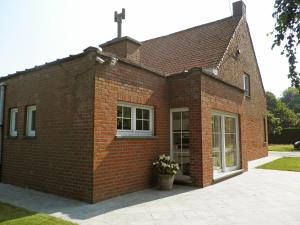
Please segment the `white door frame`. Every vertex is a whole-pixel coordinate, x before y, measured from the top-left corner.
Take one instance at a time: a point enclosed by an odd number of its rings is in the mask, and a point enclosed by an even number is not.
[[[185,107],[181,107],[183,108],[170,108],[170,156],[173,161],[173,125],[172,127],[173,123],[173,112],[185,112],[189,111],[189,108]]]
[[[228,172],[239,169],[240,167],[240,145],[239,141],[240,137],[239,132],[239,118],[238,114],[230,113],[221,111],[213,110],[212,112],[212,116],[216,115],[221,117],[221,162],[222,160],[221,170],[215,170],[214,173],[223,172]],[[224,138],[225,133],[224,118],[226,117],[230,117],[235,119],[236,137],[236,153],[237,165],[231,167],[227,167],[226,164],[225,153],[226,155],[225,144],[225,136]]]

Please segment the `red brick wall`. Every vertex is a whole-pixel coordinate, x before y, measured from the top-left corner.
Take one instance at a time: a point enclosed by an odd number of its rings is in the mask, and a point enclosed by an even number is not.
[[[212,149],[212,134],[211,119],[213,110],[217,110],[225,112],[232,113],[239,115],[239,123],[240,125],[244,123],[244,116],[242,110],[243,99],[244,97],[242,92],[218,81],[204,74],[201,78],[201,85],[202,89],[201,98],[201,110],[202,132],[202,140],[203,176],[202,184],[205,186],[210,185],[213,181],[213,172]],[[240,143],[240,154],[241,158],[240,160],[242,168],[247,169],[247,160],[246,156],[245,151],[248,147],[244,143]],[[240,130],[240,134],[243,135],[243,126]]]
[[[201,93],[201,84],[200,82],[201,78],[199,73],[192,73],[192,74],[173,76],[168,79],[170,104],[170,108],[180,108],[185,107],[189,108],[189,121],[190,143],[190,168],[192,183],[198,186],[202,186],[202,165],[201,142],[201,101],[200,97]]]
[[[94,80],[94,65],[95,61],[82,56],[69,62],[62,63],[58,65],[47,66],[39,70],[12,77],[6,80],[7,86],[5,112],[5,131],[3,157],[2,178],[2,182],[52,193],[87,201],[91,201],[92,197],[92,168],[93,134],[93,106],[94,92],[93,88]],[[25,111],[27,105],[36,105],[37,109],[36,138],[25,138]],[[18,116],[18,139],[12,139],[8,136],[8,110],[12,107],[17,107],[19,111]]]
[[[237,86],[243,89],[243,74],[247,73],[250,77],[250,88],[251,96],[250,98],[246,97],[243,102],[242,109],[245,118],[242,124],[244,130],[242,138],[242,142],[246,144],[247,159],[250,160],[262,157],[267,155],[267,143],[264,143],[264,131],[263,120],[266,114],[266,104],[265,95],[253,47],[251,41],[250,35],[245,18],[244,18],[239,26],[220,67],[220,78]],[[237,59],[232,56],[238,48],[240,51],[240,55]]]
[[[111,67],[97,66],[95,82],[94,146],[94,166],[93,171],[94,175],[93,192],[93,200],[94,202],[114,196],[148,187],[152,179],[152,162],[161,153],[169,154],[169,107],[167,87],[167,82],[164,78],[141,69],[135,68],[119,61],[115,67]],[[154,120],[154,126],[155,138],[151,139],[136,139],[128,138],[122,139],[116,138],[117,130],[116,124],[117,112],[117,105],[118,101],[122,101],[144,105],[153,106],[155,111]]]
[[[243,20],[236,33],[221,64],[218,78],[239,87],[243,90],[243,75],[247,73],[250,77],[251,97],[244,97],[242,92],[218,81],[206,75],[202,76],[201,83],[202,90],[201,97],[202,135],[203,172],[203,186],[211,184],[213,178],[211,150],[212,149],[211,124],[211,114],[212,110],[218,110],[238,114],[240,123],[240,140],[241,162],[242,168],[247,169],[247,161],[263,157],[267,155],[267,143],[264,142],[264,118],[266,114],[266,102],[262,83],[260,78],[259,71],[251,43],[250,35],[249,35],[245,21]],[[239,58],[232,57],[238,48],[241,53]]]

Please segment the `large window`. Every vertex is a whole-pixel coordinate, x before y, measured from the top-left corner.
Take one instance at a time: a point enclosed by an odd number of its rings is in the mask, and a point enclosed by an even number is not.
[[[119,103],[117,107],[117,136],[152,136],[153,134],[153,107],[148,106],[144,106],[126,103]]]
[[[244,92],[245,90],[244,95],[250,97],[250,76],[248,74],[244,74]]]
[[[13,137],[16,137],[18,135],[17,130],[17,119],[18,109],[16,108],[12,108],[11,110],[10,108],[9,116],[10,120],[9,125],[9,135]]]
[[[32,137],[36,136],[36,106],[28,106],[27,109],[26,128],[26,136]]]

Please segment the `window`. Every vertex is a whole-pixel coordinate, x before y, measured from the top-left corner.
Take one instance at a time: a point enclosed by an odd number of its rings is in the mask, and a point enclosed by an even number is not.
[[[26,135],[31,137],[36,136],[36,106],[28,106],[27,108],[27,112],[26,129]]]
[[[250,76],[248,74],[244,74],[244,92],[245,90],[244,95],[249,97],[250,95]]]
[[[268,138],[267,125],[267,117],[265,116],[263,120],[263,123],[264,127],[263,125],[264,131],[264,141],[265,143],[268,142]]]
[[[18,135],[17,132],[17,119],[18,109],[16,108],[12,108],[11,110],[10,108],[9,119],[10,117],[9,130],[9,135],[13,137],[16,137]]]
[[[117,129],[122,130],[131,130],[131,109],[130,107],[122,106],[118,106],[117,111]]]
[[[136,130],[147,131],[151,130],[150,129],[150,110],[148,109],[144,109],[136,108]]]
[[[153,134],[153,107],[148,106],[144,106],[126,103],[119,103],[117,107],[117,136],[152,136]]]

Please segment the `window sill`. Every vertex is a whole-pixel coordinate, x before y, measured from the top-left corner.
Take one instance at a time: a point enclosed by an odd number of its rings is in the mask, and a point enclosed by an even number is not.
[[[157,136],[132,136],[128,135],[130,136],[120,135],[116,135],[116,137],[115,135],[116,139],[156,139],[159,137]]]
[[[14,140],[18,139],[18,136],[7,136],[6,139],[9,140]]]
[[[34,140],[38,138],[35,136],[23,136],[23,139],[26,140]]]

